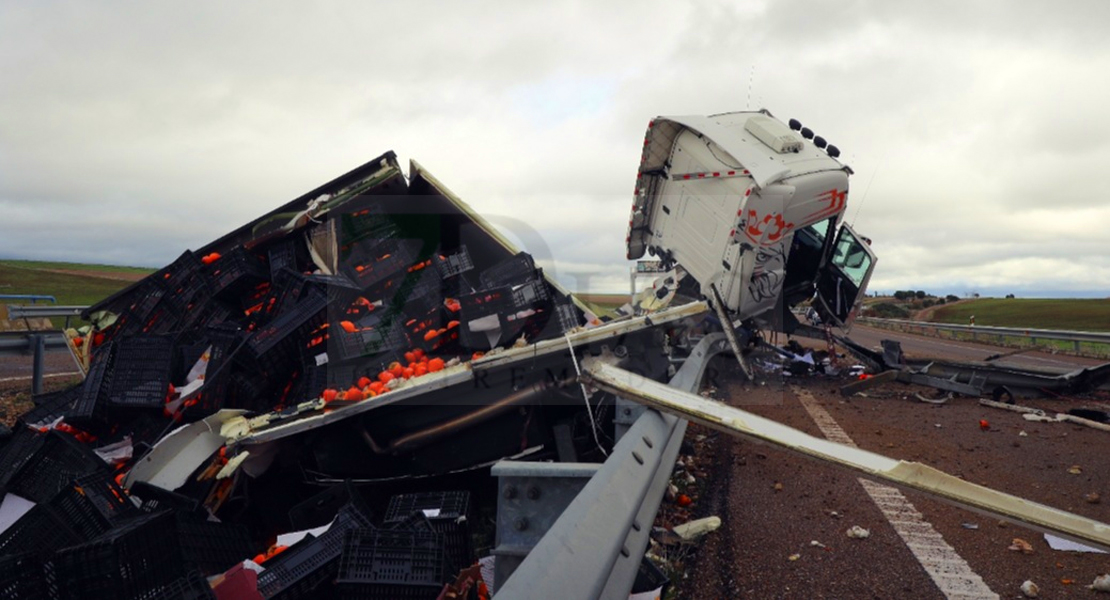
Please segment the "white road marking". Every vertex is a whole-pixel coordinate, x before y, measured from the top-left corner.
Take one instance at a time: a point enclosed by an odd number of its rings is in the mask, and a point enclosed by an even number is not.
[[[82,376],[82,372],[68,372],[62,373],[43,374],[44,378],[62,377],[71,376]],[[29,375],[27,376],[19,376],[3,378],[0,378],[0,383],[16,381],[30,380],[34,377]]]
[[[860,484],[932,579],[940,591],[949,599],[995,600],[999,598],[944,539],[898,489],[859,477]],[[857,447],[848,435],[808,391],[795,386],[791,389],[827,439],[848,446]]]

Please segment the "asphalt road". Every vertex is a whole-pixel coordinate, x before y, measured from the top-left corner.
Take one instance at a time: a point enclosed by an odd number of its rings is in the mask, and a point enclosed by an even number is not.
[[[17,382],[25,380],[29,390],[33,367],[33,358],[30,354],[23,356],[0,356],[0,382]],[[62,374],[76,374],[78,371],[74,359],[68,351],[45,353],[44,376],[58,376]]]
[[[980,361],[991,355],[1007,352],[1011,349],[995,346],[928,337],[869,327],[857,324],[852,329],[848,337],[860,344],[877,349],[881,349],[881,339],[892,339],[900,342],[903,350],[908,356],[919,358],[935,358],[959,361]],[[995,364],[1008,366],[1070,370],[1082,367],[1099,365],[1105,362],[1094,359],[1041,352],[1025,352],[993,361]]]
[[[686,463],[695,462],[705,473],[694,496],[693,517],[720,515],[723,527],[702,540],[681,581],[682,598],[1023,598],[1019,588],[1027,578],[1041,587],[1041,598],[1091,597],[1085,586],[1110,566],[1108,555],[1052,550],[1041,533],[944,503],[915,492],[905,492],[892,510],[887,492],[871,493],[871,484],[842,469],[771,446],[739,440],[694,427],[687,436],[708,436]],[[914,402],[912,392],[925,389],[893,382],[867,391],[867,396],[841,397],[837,389],[848,380],[817,375],[777,380],[769,373],[765,382],[754,386],[735,376],[715,392],[718,399],[820,437],[827,437],[828,422],[819,425],[812,411],[816,404],[861,448],[896,458],[924,463],[971,481],[1104,522],[1110,522],[1110,501],[1090,502],[1091,493],[1110,499],[1110,451],[1110,433],[1068,424],[1027,422],[1019,414],[979,406],[973,398],[957,398],[942,406]],[[1082,399],[1030,401],[1051,412],[1078,406],[1110,407],[1110,396],[1097,395]],[[867,539],[850,539],[845,532],[856,524],[870,531]],[[1009,550],[1015,537],[1030,543],[1031,554]]]

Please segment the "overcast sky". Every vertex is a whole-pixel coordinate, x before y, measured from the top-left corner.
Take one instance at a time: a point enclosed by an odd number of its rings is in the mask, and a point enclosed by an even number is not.
[[[0,256],[150,266],[162,264],[388,150],[418,161],[478,210],[517,237],[539,258],[554,258],[559,279],[586,292],[627,290],[624,238],[644,129],[653,116],[712,113],[766,107],[783,120],[795,117],[838,146],[853,169],[848,215],[872,239],[880,259],[871,290],[924,289],[929,292],[1110,297],[1110,183],[1100,178],[1110,164],[1110,2],[973,1],[569,2],[441,2],[31,2],[0,2]]]

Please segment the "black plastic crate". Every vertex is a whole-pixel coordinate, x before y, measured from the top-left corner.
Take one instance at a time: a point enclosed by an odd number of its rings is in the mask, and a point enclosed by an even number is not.
[[[26,462],[30,460],[43,444],[46,436],[42,434],[25,427],[18,427],[0,450],[0,488],[5,487]]]
[[[460,245],[457,251],[453,254],[439,254],[435,255],[434,262],[436,269],[443,279],[447,279],[472,270],[474,267],[473,261],[465,245]]]
[[[381,600],[424,599],[434,597],[447,580],[448,574],[443,546],[443,536],[439,534],[404,530],[354,529],[346,534],[336,582],[340,598],[347,600]]]
[[[203,266],[202,261],[191,251],[187,250],[172,263],[150,275],[148,279],[171,291],[193,275],[200,272]]]
[[[27,411],[20,416],[20,421],[29,426],[45,426],[61,418],[65,418],[74,408],[81,394],[82,386],[78,384],[64,390],[43,394],[33,397],[35,407]]]
[[[187,313],[178,324],[179,329],[184,332],[190,332],[201,328],[215,326],[234,320],[236,316],[236,312],[222,302],[215,298],[210,298],[203,301],[198,301]]]
[[[316,287],[325,293],[329,305],[338,305],[344,309],[356,297],[363,291],[358,284],[349,278],[341,274],[328,275],[318,274],[305,276],[306,283]]]
[[[216,596],[203,575],[191,570],[189,573],[169,584],[156,590],[152,594],[139,596],[143,600],[216,600]]]
[[[434,531],[444,536],[446,553],[449,565],[453,569],[460,569],[470,566],[472,559],[472,554],[468,514],[469,508],[469,491],[442,491],[401,494],[393,496],[390,500],[383,523],[388,525],[402,522],[416,514],[425,516]]]
[[[536,269],[534,261],[530,254],[522,252],[482,271],[479,277],[482,288],[489,288],[506,285],[518,285],[536,277]]]
[[[328,531],[316,538],[299,543],[266,562],[266,569],[258,577],[258,589],[266,599],[288,600],[311,597],[321,585],[333,580],[338,571],[340,554],[343,550],[343,543],[346,532],[353,529],[370,527],[369,512],[356,501],[341,508]]]
[[[354,332],[346,332],[339,323],[334,323],[329,327],[328,354],[338,360],[348,360],[402,350],[410,344],[399,321],[403,317],[394,314],[381,316],[373,314],[353,324],[359,329]]]
[[[399,494],[395,495],[390,499],[383,523],[389,524],[403,521],[414,512],[422,512],[432,520],[441,519],[447,519],[454,520],[468,514],[469,506],[469,491],[439,491],[437,492],[422,492]]]
[[[137,516],[140,512],[130,498],[113,480],[113,474],[109,471],[102,471],[88,476],[80,477],[62,489],[48,502],[49,506],[57,510],[65,519],[69,526],[85,539],[92,539],[104,533],[124,520]]]
[[[537,278],[529,281],[515,287],[512,292],[513,302],[515,309],[519,311],[526,310],[542,306],[550,301],[551,296],[546,282],[541,278]]]
[[[340,215],[338,231],[342,246],[360,242],[367,243],[377,243],[398,237],[399,230],[389,217],[378,206],[375,206]]]
[[[70,419],[78,421],[92,419],[99,411],[110,391],[113,372],[114,353],[116,342],[111,342],[102,346],[94,353],[90,362],[89,370],[81,387],[81,393],[70,414]]]
[[[75,479],[109,469],[107,464],[89,448],[76,440],[73,436],[52,429],[47,434],[42,445],[23,465],[10,481],[8,491],[38,503],[46,502]]]
[[[631,592],[634,594],[647,592],[662,588],[662,593],[657,596],[663,598],[667,597],[667,591],[670,583],[669,579],[661,569],[645,556],[641,561]]]
[[[115,362],[107,401],[109,406],[120,408],[162,408],[167,395],[174,358],[174,345],[172,339],[166,336],[142,335],[123,339],[117,342]]]
[[[253,542],[245,525],[210,521],[203,516],[195,513],[179,512],[175,514],[177,530],[177,538],[186,568],[195,569],[206,575],[218,574],[254,555],[258,546]]]
[[[412,274],[403,281],[392,295],[386,296],[383,300],[387,306],[406,310],[411,313],[426,313],[430,311],[442,309],[444,305],[443,282],[436,271],[426,268],[416,273]]]
[[[141,481],[136,481],[131,486],[129,491],[132,496],[141,500],[141,511],[149,513],[154,513],[169,509],[187,512],[196,512],[200,510],[201,504],[199,500]]]
[[[271,282],[276,282],[279,278],[279,274],[285,269],[295,272],[298,272],[297,263],[297,253],[295,244],[293,240],[286,240],[275,244],[268,250],[268,260]]]
[[[415,240],[403,240],[399,239],[381,240],[366,240],[352,244],[347,254],[342,257],[343,273],[364,290],[374,287],[384,287],[399,276],[403,276],[416,261],[420,243]]]
[[[512,289],[510,286],[500,286],[482,290],[469,294],[462,295],[458,298],[461,309],[462,320],[468,321],[492,315],[498,315],[513,312],[515,308]]]
[[[558,333],[562,334],[581,326],[582,322],[581,314],[578,308],[570,301],[564,302],[555,302],[552,306],[552,319],[555,323],[558,329]]]
[[[339,509],[350,501],[352,492],[351,487],[346,484],[337,484],[329,487],[292,507],[289,511],[289,519],[292,530],[304,530],[316,528],[326,525],[332,521]]]
[[[141,322],[145,321],[166,294],[167,290],[163,287],[154,279],[148,277],[145,284],[138,288],[134,294],[135,300],[127,314],[132,320],[132,332],[141,328]]]
[[[429,533],[437,533],[427,516],[422,511],[413,511],[406,519],[389,524],[388,529]]]
[[[55,556],[54,567],[61,599],[143,599],[157,597],[158,592],[172,584],[186,574],[175,539],[174,517],[169,511],[135,518],[91,541],[59,551]]]
[[[47,600],[51,598],[48,587],[45,567],[41,558],[33,553],[22,553],[0,557],[0,598],[7,600]]]
[[[226,323],[220,325],[206,328],[199,335],[199,343],[211,349],[205,371],[205,381],[197,398],[191,404],[185,407],[184,414],[189,420],[206,417],[222,407],[231,391],[231,384],[236,365],[234,359],[235,355],[241,352],[241,347],[244,343],[244,337],[237,325]]]
[[[263,267],[261,260],[254,254],[239,246],[224,254],[218,259],[207,266],[207,272],[211,278],[213,293],[228,296],[234,296],[267,279],[268,273]]]
[[[301,340],[310,332],[326,322],[326,296],[318,290],[310,289],[293,308],[277,317],[267,325],[256,330],[247,340],[244,349],[250,359],[266,373],[273,375],[289,371],[290,367],[299,359]]]
[[[0,534],[0,556],[18,553],[30,552],[43,557],[48,557],[58,550],[86,541],[79,533],[71,528],[64,515],[55,509],[45,504],[38,504],[32,508],[7,529]]]

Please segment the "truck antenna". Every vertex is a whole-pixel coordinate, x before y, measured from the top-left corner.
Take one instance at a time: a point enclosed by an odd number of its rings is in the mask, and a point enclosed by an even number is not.
[[[751,110],[751,106],[750,106],[752,91],[754,76],[754,71],[755,67],[754,63],[750,66],[749,82],[748,89],[746,106],[746,110]]]
[[[850,224],[854,226],[856,218],[858,218],[859,213],[868,194],[871,186],[878,171],[883,161],[880,159],[868,182],[867,187],[865,188],[863,196],[857,206],[856,212]]]

